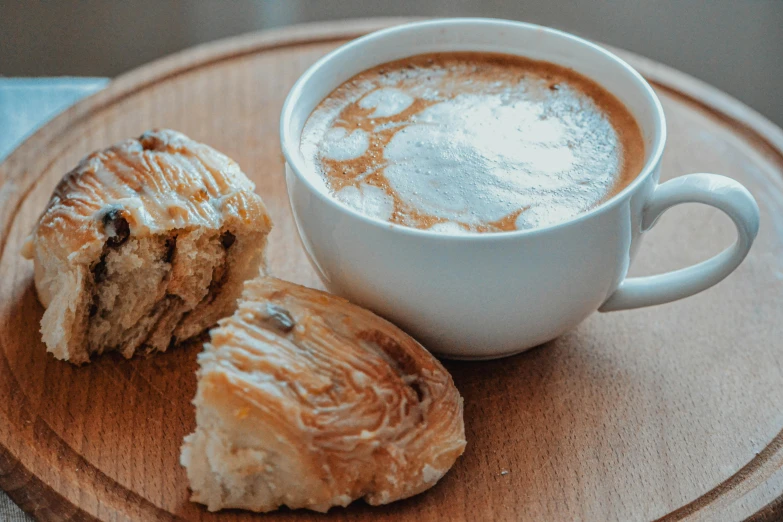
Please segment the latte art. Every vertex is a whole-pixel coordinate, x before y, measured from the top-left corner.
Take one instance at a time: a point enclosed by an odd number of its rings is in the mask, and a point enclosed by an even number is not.
[[[595,206],[627,185],[640,172],[644,148],[638,126],[625,108],[616,98],[588,79],[560,66],[511,56],[474,53],[443,53],[410,58],[367,70],[340,86],[315,109],[302,132],[301,151],[307,161],[323,178],[333,197],[367,215],[402,225],[450,233],[497,232],[544,226],[564,221]]]

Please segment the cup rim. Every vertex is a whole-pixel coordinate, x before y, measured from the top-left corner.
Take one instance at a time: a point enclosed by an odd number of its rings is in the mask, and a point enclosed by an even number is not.
[[[322,57],[307,69],[294,84],[285,99],[281,113],[279,130],[282,152],[289,168],[300,181],[323,202],[369,225],[400,234],[434,240],[455,241],[483,241],[509,239],[543,234],[588,220],[617,206],[644,183],[653,173],[660,162],[666,139],[666,129],[665,116],[660,101],[650,85],[630,64],[612,52],[590,41],[567,32],[531,23],[492,18],[471,17],[467,18],[444,18],[406,23],[372,32],[348,42]],[[288,139],[295,109],[303,91],[310,78],[341,55],[376,39],[399,33],[427,28],[472,24],[493,25],[499,29],[511,27],[540,31],[568,40],[576,45],[581,45],[614,61],[634,78],[653,108],[655,124],[652,151],[636,178],[619,192],[600,204],[565,221],[534,228],[510,231],[466,234],[452,234],[401,225],[366,215],[340,202],[316,187],[302,172],[304,160],[297,154],[299,143],[291,144]],[[594,80],[608,90],[613,92],[598,80]]]

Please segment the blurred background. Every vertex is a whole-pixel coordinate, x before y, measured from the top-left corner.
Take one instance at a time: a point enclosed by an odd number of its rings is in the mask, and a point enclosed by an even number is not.
[[[783,0],[451,0],[189,0],[141,0],[137,1],[89,0],[0,0],[0,76],[114,76],[151,60],[200,43],[246,32],[305,22],[379,16],[488,16],[528,21],[551,26],[632,51],[674,67],[714,85],[748,104],[781,126],[783,120]]]

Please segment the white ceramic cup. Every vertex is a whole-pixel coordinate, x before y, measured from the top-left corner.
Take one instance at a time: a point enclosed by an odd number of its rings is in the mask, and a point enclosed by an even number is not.
[[[656,305],[689,296],[713,286],[732,272],[746,256],[759,228],[759,209],[752,195],[735,180],[714,174],[689,174],[658,185],[660,166],[666,135],[664,112],[650,85],[627,63],[599,46],[570,34],[535,25],[492,19],[442,19],[392,27],[352,41],[322,58],[305,72],[291,90],[282,110],[280,132],[289,196],[298,231],[311,262],[329,290],[374,311],[396,323],[433,352],[448,358],[487,359],[515,354],[559,336],[597,310],[604,312]],[[376,65],[417,54],[447,51],[478,51],[508,53],[552,62],[572,69],[600,83],[626,105],[642,128],[647,160],[637,178],[613,198],[569,221],[541,228],[492,234],[452,235],[404,227],[363,215],[332,198],[319,174],[307,165],[300,153],[300,135],[307,118],[322,99],[350,77]],[[692,201],[721,209],[735,222],[738,237],[735,243],[717,256],[690,267],[651,277],[626,278],[627,272],[644,235],[667,208]]]

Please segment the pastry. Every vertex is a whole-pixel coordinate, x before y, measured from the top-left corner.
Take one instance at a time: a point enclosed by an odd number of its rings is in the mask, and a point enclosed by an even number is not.
[[[173,130],[156,130],[89,155],[59,183],[37,225],[26,242],[23,254],[34,261],[35,285],[40,300],[46,309],[41,322],[42,339],[53,356],[78,364],[88,362],[92,355],[115,350],[130,358],[136,351],[165,351],[170,345],[198,334],[234,310],[244,281],[257,275],[264,264],[264,248],[272,224],[261,198],[253,192],[254,188],[234,160]]]
[[[450,468],[465,448],[462,400],[448,372],[422,346],[392,324],[339,297],[268,277],[261,277],[247,282],[235,314],[220,321],[199,359],[198,388],[195,399],[197,427],[194,433],[186,437],[181,456],[193,492],[191,500],[206,504],[210,511],[236,507],[265,513],[284,505],[324,512],[333,506],[344,506],[362,497],[371,505],[384,504],[420,493],[434,485]]]

